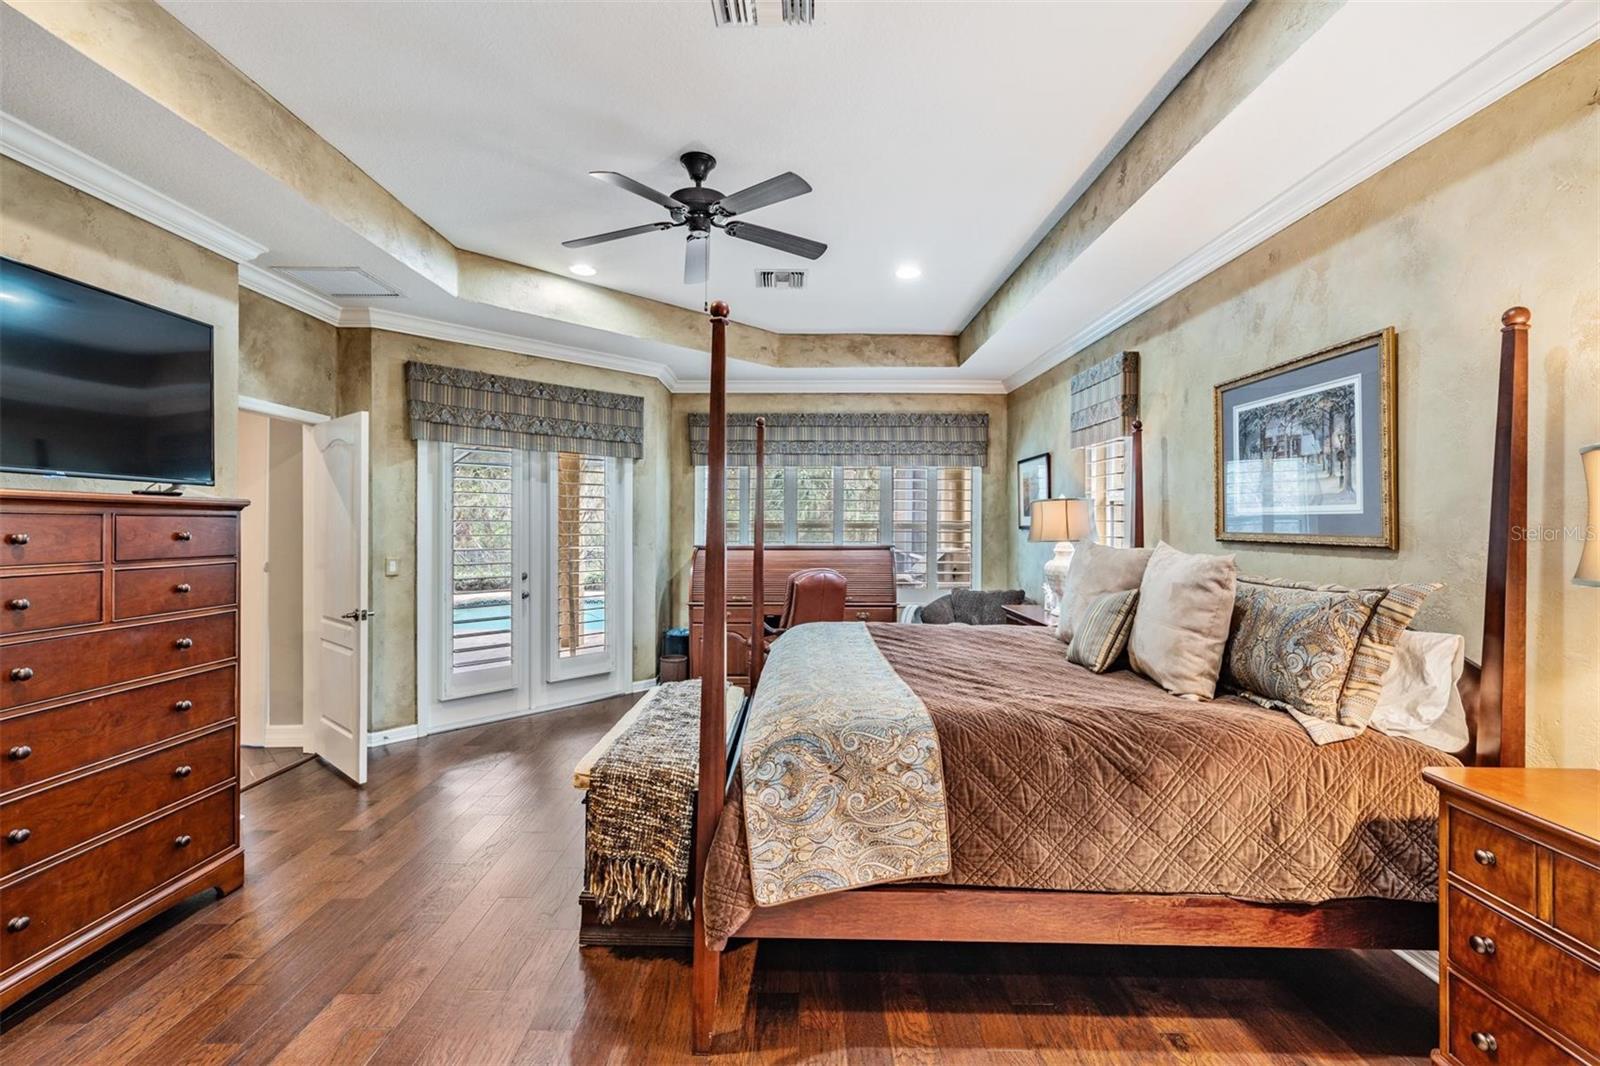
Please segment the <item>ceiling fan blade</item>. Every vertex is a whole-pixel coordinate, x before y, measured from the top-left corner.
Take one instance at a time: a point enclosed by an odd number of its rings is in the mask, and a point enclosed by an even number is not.
[[[745,222],[729,222],[723,229],[730,236],[814,260],[820,258],[829,247],[824,243]]]
[[[686,254],[684,276],[685,284],[704,284],[708,278],[709,260],[710,234],[698,235],[691,235],[686,243]]]
[[[577,239],[562,242],[563,247],[576,249],[587,247],[635,235],[673,228],[673,223],[659,222],[636,226]]]
[[[598,179],[652,201],[670,210],[682,210],[683,205],[669,196],[620,173],[605,171],[594,171],[589,174]]]
[[[725,197],[715,205],[726,215],[736,215],[811,192],[812,188],[806,181],[793,172],[787,172]]]

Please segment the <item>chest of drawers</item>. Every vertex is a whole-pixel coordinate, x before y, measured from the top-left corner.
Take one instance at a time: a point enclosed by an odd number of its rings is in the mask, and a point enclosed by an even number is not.
[[[1424,774],[1440,791],[1440,1032],[1434,1062],[1454,1066],[1600,1064],[1600,771],[1502,768],[1434,768]]]
[[[232,891],[243,882],[238,790],[238,513],[244,501],[0,491],[0,1007],[5,1007],[138,924],[199,890]]]

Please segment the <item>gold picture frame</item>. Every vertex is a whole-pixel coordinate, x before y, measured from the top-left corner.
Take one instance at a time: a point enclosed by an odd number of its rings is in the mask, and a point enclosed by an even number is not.
[[[1397,342],[1395,328],[1389,327],[1214,386],[1214,534],[1218,541],[1399,548],[1397,453]],[[1273,414],[1274,410],[1291,411],[1294,399],[1348,389],[1357,415],[1341,409],[1346,437],[1341,441],[1336,428],[1324,436],[1310,431],[1294,416]],[[1256,411],[1251,417],[1260,429],[1262,455],[1240,462],[1240,411]],[[1288,505],[1262,505],[1283,481],[1283,466],[1300,482],[1290,490]],[[1334,503],[1295,506],[1307,492],[1299,486],[1309,482],[1312,495],[1329,491]],[[1334,362],[1344,378],[1319,380],[1308,371]],[[1376,499],[1368,506],[1364,480],[1374,474],[1378,483]],[[1360,400],[1376,401],[1376,418],[1369,426]],[[1302,530],[1247,528],[1252,525],[1282,527],[1299,522]],[[1278,381],[1285,390],[1273,395],[1264,385]],[[1254,474],[1254,493],[1241,488],[1248,483],[1245,470]],[[1375,469],[1369,469],[1367,456],[1375,445]],[[1234,431],[1230,438],[1224,427],[1231,412]],[[1267,437],[1268,425],[1280,430],[1277,436]],[[1301,451],[1304,445],[1319,449],[1311,453]]]

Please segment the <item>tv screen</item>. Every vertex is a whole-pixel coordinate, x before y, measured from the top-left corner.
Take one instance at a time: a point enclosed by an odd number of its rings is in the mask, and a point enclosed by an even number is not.
[[[38,474],[197,484],[214,484],[212,346],[211,326],[0,257],[0,470]]]

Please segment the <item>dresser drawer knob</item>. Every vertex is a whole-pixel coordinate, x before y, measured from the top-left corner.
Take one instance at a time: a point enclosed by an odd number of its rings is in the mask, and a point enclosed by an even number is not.
[[[1475,953],[1485,956],[1492,956],[1496,953],[1497,947],[1495,941],[1491,938],[1479,935],[1472,935],[1469,939],[1469,946]]]
[[[27,545],[30,541],[30,537],[28,533],[24,532],[14,532],[7,534],[6,538],[7,542],[14,545]]]
[[[1473,1031],[1470,1036],[1473,1045],[1481,1052],[1488,1054],[1495,1053],[1498,1049],[1498,1043],[1496,1037],[1491,1033],[1480,1031]]]
[[[180,541],[188,541],[192,540],[192,533],[186,530],[174,532],[174,539]]]
[[[8,832],[6,838],[9,843],[16,844],[20,844],[26,842],[31,836],[31,830],[27,828],[16,828]]]
[[[192,841],[191,835],[184,834],[176,837],[174,843],[176,847],[181,848],[188,847]]]
[[[31,606],[30,600],[26,598],[16,598],[9,601],[7,605],[10,609],[20,611],[28,610]]]
[[[174,589],[175,593],[180,594],[188,594],[191,590],[191,585],[188,583],[178,583]]]
[[[9,676],[12,681],[19,681],[19,682],[31,680],[34,676],[34,672],[32,668],[28,667],[17,667],[10,670]]]
[[[8,755],[13,760],[19,761],[26,759],[31,756],[32,750],[30,746],[26,745],[19,745],[10,748]]]
[[[1478,864],[1489,867],[1494,867],[1497,863],[1497,857],[1493,851],[1485,849],[1476,849],[1473,854],[1473,858]]]
[[[191,775],[192,771],[192,767],[188,765],[179,765],[174,771],[174,776],[181,778],[185,778]]]
[[[22,915],[10,919],[7,923],[7,928],[8,932],[19,933],[27,929],[31,923],[30,916]]]
[[[192,710],[193,706],[193,701],[186,699],[180,699],[174,703],[174,710],[178,712],[186,712]]]
[[[193,647],[193,642],[191,638],[185,637],[179,637],[174,642],[174,646],[179,650],[187,650]]]

